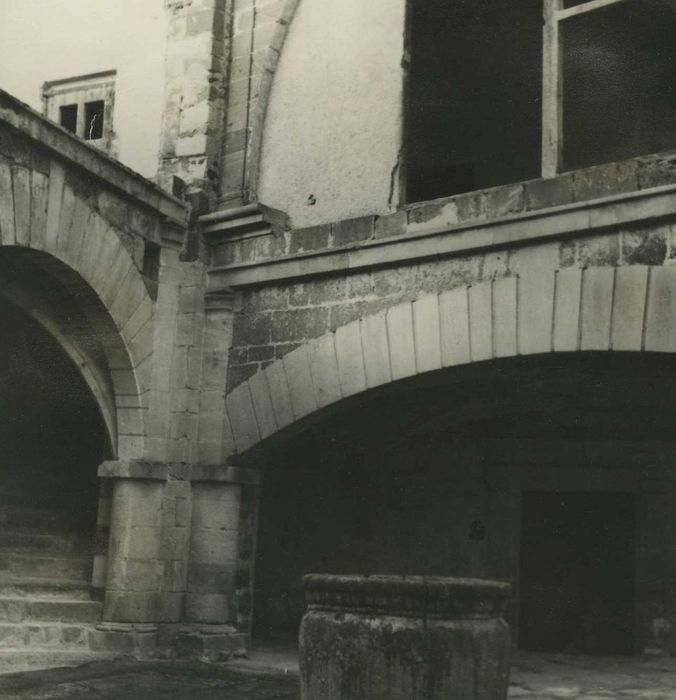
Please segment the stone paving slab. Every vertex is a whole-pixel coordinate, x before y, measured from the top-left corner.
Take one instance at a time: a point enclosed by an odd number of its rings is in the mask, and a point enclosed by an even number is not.
[[[80,667],[9,675],[0,678],[0,699],[9,700],[131,700],[299,700],[298,679],[295,674],[283,675],[267,673],[246,673],[208,664],[173,662],[119,662],[90,663]]]
[[[613,657],[587,657],[581,656],[517,654],[513,660],[509,697],[521,700],[561,700],[569,698],[584,700],[676,700],[676,659],[667,658]]]
[[[145,662],[117,661],[93,663],[74,668],[14,674],[0,677],[0,698],[7,700],[174,700],[299,700],[297,673],[292,671],[293,663],[286,664],[290,672],[280,672],[277,665],[257,668],[253,665],[245,670],[190,662],[162,661]],[[584,700],[676,700],[676,659],[613,658],[518,654],[514,660],[509,696],[509,700],[564,700],[569,698]]]

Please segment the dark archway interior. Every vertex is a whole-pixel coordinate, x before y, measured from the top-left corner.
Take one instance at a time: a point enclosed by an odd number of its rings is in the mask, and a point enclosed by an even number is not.
[[[515,358],[444,370],[364,394],[317,415],[288,434],[260,446],[251,463],[266,464],[259,521],[254,607],[254,640],[294,639],[303,610],[301,576],[310,572],[422,574],[497,578],[513,582],[516,591],[509,619],[519,635],[519,574],[522,533],[522,509],[526,493],[583,494],[595,495],[618,493],[635,502],[635,523],[627,525],[623,512],[617,515],[625,554],[622,576],[632,595],[626,615],[633,620],[621,641],[611,629],[605,629],[606,640],[595,646],[581,627],[575,631],[581,641],[555,650],[607,653],[633,650],[649,643],[644,637],[654,611],[664,611],[663,565],[665,554],[665,505],[658,488],[643,492],[643,484],[670,467],[676,456],[672,425],[676,416],[676,360],[670,356],[592,353]],[[590,519],[588,530],[590,552],[603,552],[603,535]],[[558,610],[575,591],[564,589],[554,593],[552,605]],[[599,564],[600,576],[612,576],[613,558]],[[546,573],[545,559],[537,554],[531,571]],[[618,644],[606,643],[610,635]]]
[[[42,521],[50,514],[57,516],[59,522],[69,522],[78,530],[93,533],[98,499],[97,467],[102,461],[107,444],[106,430],[96,402],[73,362],[48,332],[14,306],[3,302],[0,306],[0,325],[4,330],[0,347],[0,453],[2,457],[0,488],[0,511],[34,512],[37,520]]]
[[[519,577],[520,643],[522,648],[535,651],[619,654],[632,654],[634,647],[633,631],[634,620],[635,494],[619,492],[566,492],[560,493],[530,491],[523,494]]]

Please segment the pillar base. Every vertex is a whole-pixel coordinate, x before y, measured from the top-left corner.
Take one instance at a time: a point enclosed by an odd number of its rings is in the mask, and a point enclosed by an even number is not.
[[[208,662],[225,661],[235,657],[245,656],[248,648],[248,635],[238,632],[231,625],[187,624],[178,625],[164,625],[160,627],[158,638],[159,646],[168,651],[174,657]]]
[[[120,623],[109,622],[103,622],[95,626],[95,630],[90,633],[90,646],[92,650],[117,652],[137,658],[146,658],[154,655],[157,648],[157,626],[150,624]]]

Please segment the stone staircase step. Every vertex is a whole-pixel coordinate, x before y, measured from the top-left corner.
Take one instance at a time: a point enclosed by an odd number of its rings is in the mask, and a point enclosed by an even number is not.
[[[91,572],[92,562],[89,557],[65,556],[54,556],[46,554],[0,550],[0,573],[4,573],[18,576],[73,579],[88,580]]]
[[[94,622],[100,620],[102,611],[102,603],[89,600],[66,599],[56,598],[43,598],[0,596],[0,620],[15,623],[30,621],[87,622]]]
[[[96,661],[109,660],[120,657],[120,653],[110,652],[94,652],[83,649],[64,649],[60,650],[33,648],[9,648],[0,650],[0,675],[51,668],[66,667],[71,667]]]
[[[27,527],[33,529],[39,529],[46,532],[55,531],[72,531],[77,529],[77,519],[70,515],[59,511],[52,511],[24,506],[14,506],[6,505],[0,507],[0,524],[3,528],[18,527]]]
[[[91,589],[88,581],[80,579],[71,579],[17,576],[0,572],[0,597],[66,598],[70,599],[91,600]]]
[[[18,549],[44,551],[46,550],[64,552],[72,551],[78,547],[78,536],[74,533],[45,532],[29,528],[1,528],[0,533],[0,549]]]
[[[56,648],[60,649],[73,648],[89,648],[90,635],[94,630],[94,626],[90,624],[81,624],[50,622],[36,622],[12,623],[0,622],[0,653],[3,649],[14,648]]]

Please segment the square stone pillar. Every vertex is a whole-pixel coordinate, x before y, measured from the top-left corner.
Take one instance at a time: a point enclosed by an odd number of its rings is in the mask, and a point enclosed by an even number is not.
[[[665,497],[665,539],[664,546],[665,568],[665,614],[663,619],[653,624],[653,635],[661,641],[665,648],[665,652],[676,657],[676,466],[670,466],[667,470],[664,489]]]
[[[252,555],[250,524],[251,510],[251,493],[257,491],[258,477],[256,471],[232,467],[194,467],[192,486],[192,512],[185,619],[191,623],[228,624],[239,627],[239,601],[242,596],[242,589],[247,588],[251,576],[242,577],[242,560],[249,566]],[[244,631],[248,632],[248,619],[244,622],[247,626]]]
[[[172,465],[139,461],[110,461],[100,466],[99,473],[112,493],[105,586],[104,621],[120,623],[179,623],[183,616],[186,585],[191,504],[191,488],[188,468],[184,465]]]
[[[113,486],[113,491],[106,589],[103,617],[105,621],[124,622],[152,622],[156,620],[163,570],[160,554],[163,482],[132,479],[115,479]]]
[[[193,501],[188,574],[188,590],[186,600],[186,620],[207,623],[228,623],[233,620],[232,605],[234,593],[238,546],[238,534],[241,488],[238,484],[211,482],[193,483],[192,496]]]

